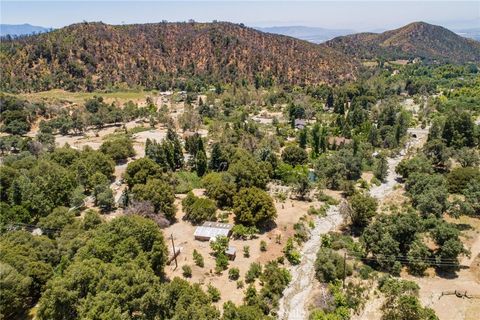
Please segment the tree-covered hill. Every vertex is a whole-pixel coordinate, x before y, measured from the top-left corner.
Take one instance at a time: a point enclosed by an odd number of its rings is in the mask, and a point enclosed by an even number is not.
[[[197,81],[218,82],[247,81],[251,83],[262,84],[274,82],[294,84],[311,83],[330,83],[355,76],[357,65],[342,54],[328,47],[322,47],[300,40],[289,37],[264,33],[244,26],[230,23],[163,23],[116,26],[99,23],[86,23],[76,24],[47,33],[3,42],[1,46],[0,60],[2,65],[0,89],[8,91],[37,91],[59,88],[71,90],[86,90],[101,89],[122,83],[130,86],[138,85],[150,88],[168,88],[173,81]]]
[[[457,63],[474,62],[480,62],[480,42],[473,40],[464,38],[445,28],[421,22],[414,22],[398,29],[388,31],[379,34],[373,33],[362,33],[346,36],[336,38],[326,43],[327,46],[338,50],[348,55],[353,56],[358,58],[373,59],[381,57],[389,59],[410,59],[418,57],[423,59],[453,62]]]

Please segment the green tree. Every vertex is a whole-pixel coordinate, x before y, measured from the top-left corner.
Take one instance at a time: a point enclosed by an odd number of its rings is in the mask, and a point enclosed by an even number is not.
[[[299,147],[303,149],[305,149],[307,145],[308,139],[308,130],[309,129],[305,128],[301,130],[300,130],[298,135],[298,139]]]
[[[101,152],[86,148],[80,154],[79,158],[73,162],[72,167],[76,174],[78,180],[80,184],[84,185],[86,189],[90,190],[93,186],[89,185],[89,179],[97,172],[99,172],[106,176],[109,180],[112,176],[114,171],[115,162],[109,157]]]
[[[203,177],[202,182],[203,185],[206,190],[205,194],[210,198],[216,200],[218,206],[222,208],[227,207],[231,207],[233,203],[233,198],[235,193],[236,187],[234,181],[234,177],[227,173],[209,173]]]
[[[304,200],[308,195],[312,189],[312,183],[310,180],[310,172],[306,166],[296,166],[292,171],[292,176],[293,180],[292,183],[293,187],[293,191],[298,195],[300,199]]]
[[[410,159],[402,159],[395,169],[396,173],[400,174],[403,179],[407,179],[410,174],[417,173],[429,173],[429,174],[433,173],[432,163],[427,159],[425,155],[421,154],[415,156]]]
[[[146,184],[137,184],[133,187],[132,192],[134,198],[138,200],[149,201],[152,203],[157,213],[162,213],[167,219],[171,220],[175,219],[176,208],[174,203],[175,197],[173,189],[171,185],[161,180],[157,179],[149,179]]]
[[[213,200],[198,197],[194,196],[192,192],[187,193],[187,197],[182,200],[183,211],[185,212],[183,219],[190,221],[195,224],[199,224],[205,221],[216,221],[216,206]]]
[[[18,271],[8,264],[0,262],[0,282],[2,301],[0,305],[0,316],[7,318],[11,318],[24,317],[24,314],[29,307],[31,302],[31,297],[29,297],[29,293],[32,279],[19,273]]]
[[[55,230],[59,233],[62,229],[68,225],[71,225],[74,221],[75,214],[65,207],[56,207],[50,214],[45,217],[40,218],[38,226],[43,229]]]
[[[269,163],[262,161],[260,162],[253,158],[253,156],[244,150],[238,150],[235,154],[233,159],[229,167],[228,172],[234,179],[235,184],[237,185],[237,189],[242,188],[255,187],[265,189],[268,182],[271,170],[271,166]]]
[[[284,162],[289,164],[293,166],[305,164],[308,160],[308,156],[306,152],[306,151],[299,147],[293,146],[287,146],[282,152],[282,159]]]
[[[120,136],[122,137],[118,137],[105,141],[100,147],[100,151],[109,156],[118,163],[125,161],[130,157],[134,156],[135,152],[133,146],[132,141],[129,137],[125,136]]]
[[[468,147],[473,147],[475,144],[475,124],[472,119],[469,113],[465,111],[448,114],[446,118],[442,134],[442,138],[446,143],[447,147],[454,146],[458,148],[465,146]]]
[[[253,187],[253,188],[242,188],[234,198],[233,209],[235,216],[235,221],[246,226],[262,226],[274,220],[277,215],[276,210],[271,197],[264,191],[258,188]]]
[[[146,184],[147,180],[151,178],[161,178],[163,172],[161,167],[149,158],[141,158],[128,163],[124,178],[129,188],[133,187],[137,184]]]
[[[468,167],[463,167],[459,168],[454,168],[447,176],[448,185],[448,189],[450,193],[463,193],[464,191],[470,183],[474,183],[474,181],[480,181],[480,171],[478,168]]]
[[[409,250],[407,254],[407,258],[409,263],[408,267],[410,272],[416,275],[423,276],[424,272],[428,268],[429,264],[428,262],[430,258],[430,252],[428,248],[421,240],[417,239],[411,245]]]
[[[219,236],[215,238],[215,240],[210,242],[210,246],[213,251],[215,256],[222,255],[220,254],[225,254],[226,250],[227,250],[229,245],[229,241],[228,237],[224,236]]]
[[[377,210],[378,204],[376,199],[366,194],[358,193],[349,198],[348,201],[350,206],[350,210],[348,210],[349,217],[351,221],[354,228],[361,230],[367,226],[375,215]]]
[[[202,177],[206,172],[207,168],[207,159],[206,155],[204,151],[199,151],[196,155],[195,162],[195,166],[198,176]]]
[[[328,283],[343,279],[344,271],[345,269],[345,275],[348,276],[352,274],[352,268],[349,264],[345,265],[344,258],[338,253],[328,248],[320,248],[317,254],[315,262],[315,267],[316,277],[319,281]]]
[[[2,303],[2,308],[14,308],[16,312],[26,311],[31,304],[36,302],[44,290],[44,286],[53,275],[54,271],[53,267],[59,262],[60,256],[54,241],[44,236],[34,236],[30,233],[25,231],[14,231],[4,234],[0,238],[0,275],[2,283],[2,301],[3,303],[4,292],[12,294],[11,298],[14,304],[10,306]],[[16,285],[17,287],[11,287],[11,283],[12,277],[19,281]],[[26,289],[17,296],[19,287]],[[18,301],[14,300],[24,296],[26,300]]]
[[[228,164],[228,160],[226,154],[225,156],[225,152],[220,144],[221,143],[214,143],[212,146],[211,154],[209,164],[209,168],[214,171],[218,171],[222,169],[226,169],[226,167]]]
[[[386,157],[383,155],[381,155],[377,160],[374,169],[374,176],[379,180],[383,182],[384,182],[388,174],[388,163]]]

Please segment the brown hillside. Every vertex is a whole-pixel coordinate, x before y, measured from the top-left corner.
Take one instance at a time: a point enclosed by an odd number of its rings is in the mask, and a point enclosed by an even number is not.
[[[229,23],[168,23],[116,26],[99,23],[81,23],[47,33],[9,41],[3,41],[0,53],[1,70],[0,89],[10,91],[38,91],[56,88],[64,88],[69,90],[100,89],[121,83],[131,86],[140,85],[149,88],[163,88],[180,79],[199,79],[211,82],[219,81],[226,82],[245,80],[252,82],[257,78],[263,81],[273,80],[279,83],[301,84],[306,83],[331,83],[355,77],[357,64],[331,48],[316,45],[300,40],[284,36],[263,33],[243,26]]]
[[[476,62],[480,62],[480,43],[474,40],[464,38],[445,28],[421,22],[416,22],[407,25],[401,28],[389,31],[380,34],[370,33],[363,33],[335,38],[325,44],[328,46],[355,57],[365,59],[373,59],[377,57],[381,57],[389,59],[409,59],[418,57],[428,60],[437,60],[443,62],[453,62],[457,63]]]

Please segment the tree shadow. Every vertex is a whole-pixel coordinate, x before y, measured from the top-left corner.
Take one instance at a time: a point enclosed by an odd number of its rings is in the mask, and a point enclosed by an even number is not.
[[[470,224],[462,223],[453,223],[456,227],[457,229],[461,231],[472,230],[473,228]]]
[[[446,279],[454,279],[458,278],[458,271],[466,269],[468,269],[468,267],[466,266],[457,266],[459,267],[454,267],[446,269],[444,268],[436,267],[435,270],[436,275],[441,278]]]
[[[269,232],[277,228],[278,226],[276,222],[272,220],[261,225],[259,229],[259,234],[264,234]]]

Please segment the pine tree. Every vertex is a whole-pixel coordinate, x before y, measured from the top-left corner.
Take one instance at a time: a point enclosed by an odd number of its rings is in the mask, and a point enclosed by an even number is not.
[[[202,176],[206,173],[207,167],[207,159],[206,155],[204,151],[199,151],[196,156],[196,168],[197,174],[198,176]]]

